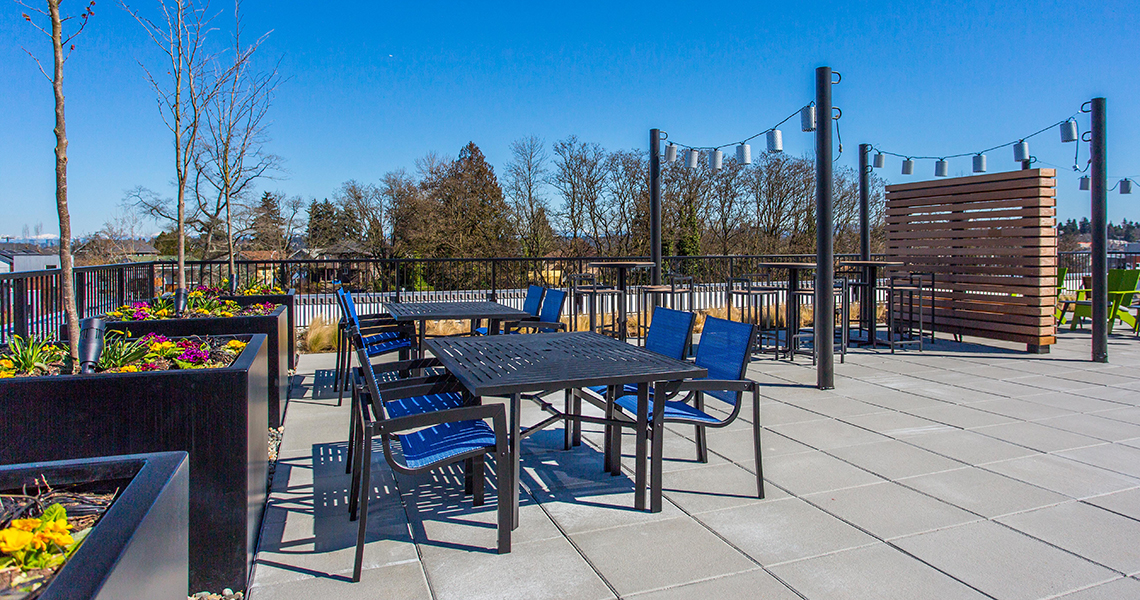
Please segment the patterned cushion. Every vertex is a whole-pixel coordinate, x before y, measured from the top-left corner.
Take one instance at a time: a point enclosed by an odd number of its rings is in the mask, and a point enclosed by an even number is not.
[[[443,462],[452,457],[479,449],[492,448],[495,444],[495,435],[493,429],[482,420],[473,420],[441,424],[417,431],[413,433],[396,436],[401,445],[406,465],[410,468],[417,469]]]
[[[684,402],[672,401],[666,401],[664,409],[664,417],[666,421],[681,420],[689,422],[699,422],[713,424],[721,423],[719,419],[709,415]],[[627,395],[619,398],[614,403],[630,413],[636,414],[637,406],[637,397]],[[650,400],[648,409],[650,420],[652,420],[653,400]]]
[[[385,403],[385,410],[389,418],[393,418],[455,408],[463,406],[463,399],[460,393],[453,392],[417,396],[390,401]]]

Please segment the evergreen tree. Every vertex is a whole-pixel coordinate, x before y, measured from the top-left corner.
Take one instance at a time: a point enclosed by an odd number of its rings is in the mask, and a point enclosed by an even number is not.
[[[253,250],[266,250],[283,252],[286,246],[285,233],[285,222],[280,209],[280,200],[277,195],[267,191],[263,193],[254,211],[254,216],[252,224],[253,234]]]
[[[326,199],[320,203],[314,200],[309,205],[309,223],[307,235],[307,244],[310,249],[326,248],[339,239],[338,231],[340,212],[333,203]]]

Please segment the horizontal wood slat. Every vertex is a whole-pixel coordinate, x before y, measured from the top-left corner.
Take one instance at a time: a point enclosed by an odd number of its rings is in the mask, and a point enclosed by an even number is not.
[[[1035,169],[887,186],[886,226],[888,255],[906,265],[895,272],[922,272],[935,274],[934,301],[926,297],[922,311],[928,329],[932,318],[937,331],[1019,342],[1037,346],[1054,344],[1057,259],[1055,170]],[[918,308],[892,301],[892,308],[902,320],[917,319]]]

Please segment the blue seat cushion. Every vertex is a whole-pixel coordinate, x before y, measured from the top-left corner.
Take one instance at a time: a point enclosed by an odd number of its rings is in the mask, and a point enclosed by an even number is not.
[[[366,354],[370,357],[406,348],[412,346],[411,341],[405,338],[395,339],[396,340],[383,341],[376,344],[370,344],[366,346]]]
[[[678,420],[716,424],[722,422],[717,418],[709,415],[684,402],[674,401],[665,401],[664,415],[665,421]],[[624,395],[616,400],[615,404],[632,413],[636,413],[637,407],[637,396]],[[653,405],[653,400],[650,400],[648,408],[650,419],[652,419]]]
[[[489,328],[485,326],[481,326],[483,327],[478,327],[473,330],[473,334],[482,336],[486,336],[489,332]]]
[[[463,399],[460,393],[454,392],[435,394],[417,396],[390,401],[385,403],[385,410],[389,418],[396,418],[405,416],[455,408],[463,406]]]
[[[363,338],[365,345],[371,345],[390,340],[400,338],[402,334],[398,332],[385,332],[367,336]]]
[[[401,445],[406,465],[410,468],[417,469],[444,462],[449,458],[472,451],[494,447],[496,439],[493,429],[482,420],[472,420],[440,424],[411,433],[396,436]]]
[[[607,390],[607,386],[588,386],[586,389],[604,398]],[[625,384],[623,390],[623,394],[630,394],[634,395],[634,401],[636,402],[637,384]],[[649,394],[651,398],[653,395],[652,385],[649,389]]]

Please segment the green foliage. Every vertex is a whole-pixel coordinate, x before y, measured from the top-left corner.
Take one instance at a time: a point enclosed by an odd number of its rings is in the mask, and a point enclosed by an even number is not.
[[[9,341],[8,352],[4,357],[12,362],[16,373],[32,373],[37,368],[47,371],[51,363],[58,362],[64,358],[65,352],[49,339],[33,337],[26,338],[16,335]]]
[[[112,330],[105,333],[105,345],[98,364],[98,369],[103,370],[119,368],[143,359],[149,351],[149,344],[141,340],[128,340],[130,333]]]

